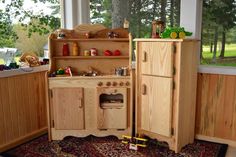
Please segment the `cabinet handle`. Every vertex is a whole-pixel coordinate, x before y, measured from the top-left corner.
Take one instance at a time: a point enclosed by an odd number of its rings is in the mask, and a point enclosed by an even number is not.
[[[79,108],[83,108],[82,99],[79,99]]]
[[[144,83],[141,88],[141,91],[142,95],[146,95],[146,85]]]
[[[147,60],[147,52],[145,51],[143,51],[142,60],[144,62],[148,61]]]

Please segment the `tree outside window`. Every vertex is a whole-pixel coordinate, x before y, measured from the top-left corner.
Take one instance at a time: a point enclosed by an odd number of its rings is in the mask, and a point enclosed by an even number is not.
[[[236,66],[236,34],[235,36],[236,28],[236,0],[203,0],[203,5],[202,28],[202,39],[201,64],[208,65],[233,66]]]
[[[90,17],[92,23],[100,23],[104,25],[109,28],[113,28],[122,27],[125,17],[130,23],[130,27],[129,31],[132,32],[133,37],[150,37],[151,31],[151,24],[154,19],[164,21],[166,24],[166,26],[179,26],[180,18],[180,0],[90,0]]]
[[[43,47],[47,42],[47,38],[50,32],[54,31],[55,29],[60,28],[60,0],[0,0],[0,51],[4,48],[16,48],[18,51],[18,56],[20,53],[29,52],[34,53],[39,56],[43,56]],[[1,58],[3,58],[5,54],[0,52],[0,60],[0,64],[5,64]]]

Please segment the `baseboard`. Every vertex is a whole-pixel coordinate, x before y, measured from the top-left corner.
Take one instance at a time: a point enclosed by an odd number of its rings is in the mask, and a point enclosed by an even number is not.
[[[47,133],[48,129],[46,126],[45,128],[43,128],[39,130],[33,132],[26,135],[13,140],[5,144],[1,145],[0,146],[0,153],[4,152],[5,151],[15,147],[26,142],[31,140],[44,134]]]
[[[213,142],[219,143],[228,144],[229,146],[236,147],[236,141],[224,139],[220,138],[207,136],[201,135],[195,135],[195,137],[196,139],[208,141]]]

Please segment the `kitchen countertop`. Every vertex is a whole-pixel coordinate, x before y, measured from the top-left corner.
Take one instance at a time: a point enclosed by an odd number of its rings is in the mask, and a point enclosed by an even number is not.
[[[0,71],[0,78],[12,77],[13,76],[21,75],[33,73],[44,71],[48,71],[49,70],[49,66],[47,65],[40,65],[42,66],[34,67],[26,67],[24,68],[20,67],[22,68],[8,70]]]

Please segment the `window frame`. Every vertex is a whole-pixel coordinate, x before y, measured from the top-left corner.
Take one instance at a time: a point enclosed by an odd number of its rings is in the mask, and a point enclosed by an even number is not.
[[[202,17],[202,14],[203,0],[181,0],[180,15],[180,25],[190,31],[194,33],[193,34],[192,38],[194,38],[200,40],[201,38]],[[200,43],[199,45],[199,49],[197,50],[198,56],[198,73],[206,73],[219,74],[236,75],[236,67],[226,66],[215,66],[201,65],[200,62]],[[90,11],[84,12],[80,9],[79,8],[82,8],[89,9],[89,0],[77,0],[78,4],[81,7],[77,8],[77,10],[78,14],[75,14],[75,11],[71,11],[76,15],[80,14],[79,18],[83,17],[85,19],[86,23],[89,23],[90,19],[89,12]],[[60,0],[62,1],[63,14],[62,12],[62,19],[65,23],[69,20],[63,18],[67,17],[64,14],[67,12],[72,10],[73,9],[68,10],[70,9],[65,10],[65,2],[68,3],[71,1],[75,2],[76,0]],[[81,1],[86,1],[86,3],[81,3]]]

